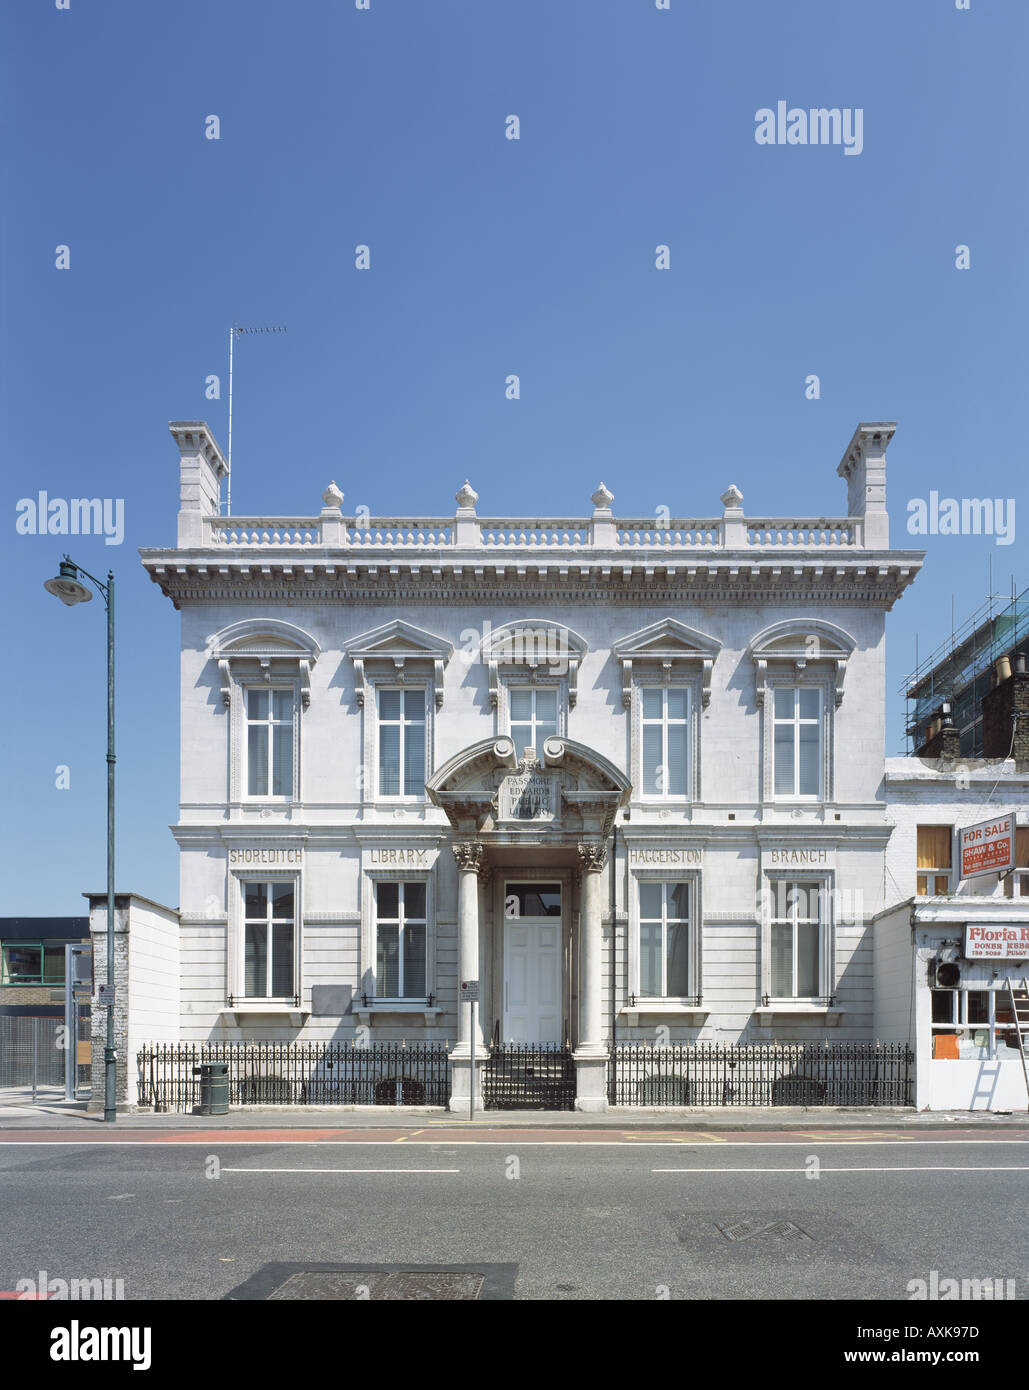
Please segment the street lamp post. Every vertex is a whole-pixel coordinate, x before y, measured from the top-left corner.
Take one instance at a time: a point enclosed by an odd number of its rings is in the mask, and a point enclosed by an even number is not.
[[[45,582],[44,587],[68,606],[91,600],[93,596],[79,578],[80,574],[91,581],[104,600],[107,613],[107,995],[107,1021],[106,1025],[104,1121],[112,1123],[116,1120],[116,1058],[114,1028],[115,955],[114,946],[115,896],[115,760],[114,608],[115,588],[113,571],[109,571],[106,584],[74,564],[66,554],[60,565],[58,576]]]

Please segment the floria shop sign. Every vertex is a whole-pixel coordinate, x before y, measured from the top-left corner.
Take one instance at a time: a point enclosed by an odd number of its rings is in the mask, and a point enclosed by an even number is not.
[[[1015,815],[1010,813],[968,827],[957,829],[959,877],[965,879],[1007,871],[1015,866]]]
[[[965,939],[964,954],[966,959],[1029,959],[1029,925],[997,923],[968,923],[965,928]]]

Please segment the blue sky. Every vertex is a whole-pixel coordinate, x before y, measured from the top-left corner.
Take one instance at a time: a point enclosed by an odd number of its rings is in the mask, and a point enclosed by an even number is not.
[[[298,0],[54,5],[7,6],[1,22],[5,130],[0,296],[8,665],[5,914],[79,913],[82,890],[104,887],[104,662],[102,605],[65,610],[42,590],[66,546],[94,574],[115,568],[118,587],[118,885],[176,905],[177,725],[178,615],[141,570],[136,547],[174,543],[178,463],[167,420],[205,418],[225,448],[228,325],[285,323],[289,332],[238,344],[233,423],[233,511],[314,514],[330,477],[346,492],[345,511],[446,514],[467,475],[485,513],[583,514],[600,478],[614,491],[616,514],[717,515],[721,490],[735,481],[751,514],[844,514],[846,493],[835,466],[859,419],[897,419],[887,478],[894,544],[928,549],[924,574],[889,617],[888,752],[903,752],[904,701],[895,693],[914,659],[946,634],[986,598],[990,554],[998,592],[1026,582],[1020,539],[906,535],[907,499],[939,494],[1026,498],[1026,267],[1029,210],[1022,154],[1029,8],[1021,1],[843,0],[669,0],[465,0]],[[124,541],[16,534],[16,502],[38,493],[125,499]],[[783,99],[792,105],[863,109],[864,149],[757,145],[754,113]],[[371,246],[371,272],[354,270],[356,244]],[[205,400],[207,374],[222,375],[222,399]],[[521,400],[504,399],[507,374],[520,375]],[[656,245],[670,246],[671,269],[654,270]],[[520,116],[521,140],[503,138],[509,114]],[[970,247],[971,269],[955,269],[957,245]],[[209,114],[220,117],[221,139],[204,139]],[[70,247],[70,269],[55,269],[56,246]],[[804,397],[810,373],[820,376],[820,400]],[[70,766],[70,789],[56,789],[57,765]]]

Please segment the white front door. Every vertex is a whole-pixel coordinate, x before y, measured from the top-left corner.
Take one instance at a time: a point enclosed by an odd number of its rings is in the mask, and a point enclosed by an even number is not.
[[[561,947],[562,939],[559,889],[552,895],[548,895],[552,915],[538,916],[520,915],[504,916],[504,1013],[502,1042],[507,1043],[561,1043]],[[531,885],[508,885],[506,902],[520,905],[528,899],[518,890]],[[534,893],[527,901],[538,900],[538,895]]]

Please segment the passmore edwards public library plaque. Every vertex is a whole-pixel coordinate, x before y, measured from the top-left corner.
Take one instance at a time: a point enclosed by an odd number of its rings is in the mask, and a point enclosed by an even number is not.
[[[554,820],[557,812],[557,779],[555,774],[543,771],[539,763],[527,759],[522,760],[517,770],[502,780],[499,790],[499,820],[536,821]]]

